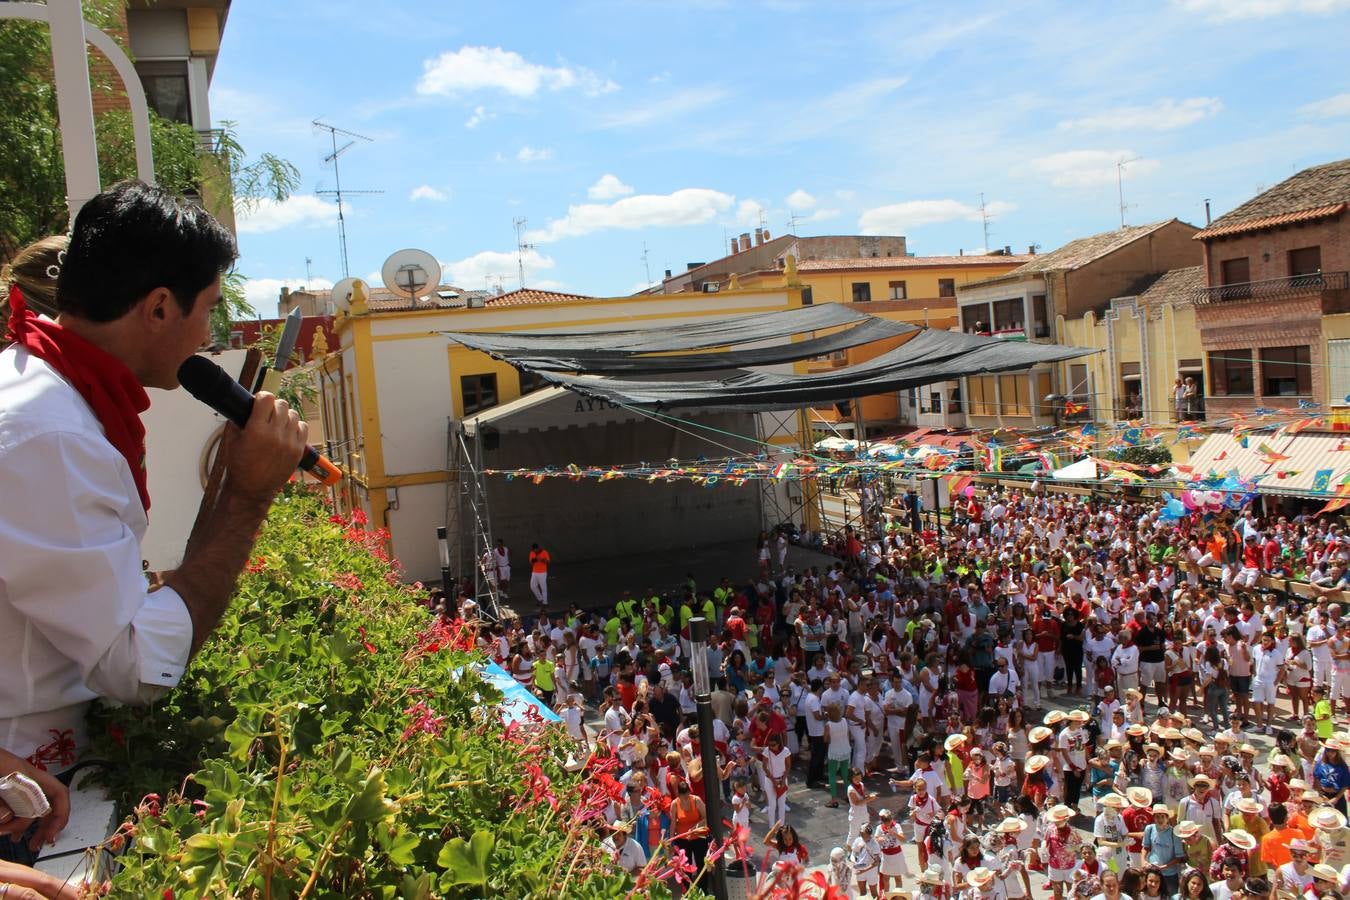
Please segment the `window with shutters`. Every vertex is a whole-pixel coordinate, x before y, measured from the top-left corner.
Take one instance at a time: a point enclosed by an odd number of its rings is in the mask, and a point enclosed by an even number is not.
[[[495,406],[498,402],[497,379],[496,374],[461,375],[461,391],[463,414],[467,416]]]
[[[938,279],[939,297],[945,298],[950,297],[954,298],[956,295],[954,279]]]
[[[889,281],[889,299],[894,300],[903,300],[907,299],[907,289],[905,281]]]
[[[1254,392],[1254,377],[1252,351],[1248,349],[1231,349],[1233,350],[1211,351],[1208,355],[1212,396],[1252,396]]]
[[[856,282],[852,284],[852,298],[853,302],[867,302],[871,300],[870,282]]]
[[[1311,368],[1310,349],[1307,345],[1294,347],[1266,348],[1260,349],[1262,394],[1267,397],[1282,396],[1311,396]]]

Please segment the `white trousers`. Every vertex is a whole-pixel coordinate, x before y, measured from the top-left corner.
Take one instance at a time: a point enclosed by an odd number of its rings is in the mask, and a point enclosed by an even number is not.
[[[538,601],[541,606],[547,606],[548,602],[547,581],[547,572],[533,572],[530,577],[530,589]]]

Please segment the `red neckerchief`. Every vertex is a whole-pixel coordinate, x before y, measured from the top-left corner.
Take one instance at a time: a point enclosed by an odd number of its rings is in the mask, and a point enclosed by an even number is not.
[[[69,382],[86,401],[103,427],[106,439],[127,460],[144,508],[148,513],[150,505],[145,464],[145,430],[139,415],[151,406],[147,393],[131,371],[123,362],[88,340],[52,321],[40,318],[28,308],[17,285],[11,285],[9,291],[10,315],[8,328],[14,342],[45,362]]]

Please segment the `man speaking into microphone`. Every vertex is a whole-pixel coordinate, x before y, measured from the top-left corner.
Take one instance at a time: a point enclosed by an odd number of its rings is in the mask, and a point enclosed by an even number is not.
[[[307,426],[287,403],[267,393],[258,394],[245,424],[225,447],[226,485],[199,538],[159,590],[147,589],[140,545],[150,510],[140,415],[150,404],[145,388],[177,389],[179,367],[209,340],[210,311],[221,302],[221,278],[238,255],[233,237],[205,211],[139,182],[124,182],[90,200],[79,213],[56,281],[57,320],[35,317],[12,292],[9,347],[0,352],[0,748],[60,773],[84,746],[84,715],[90,700],[103,697],[129,704],[148,704],[178,684],[189,659],[209,636],[225,611],[260,525],[306,449]],[[0,858],[24,860],[28,845],[0,840]]]

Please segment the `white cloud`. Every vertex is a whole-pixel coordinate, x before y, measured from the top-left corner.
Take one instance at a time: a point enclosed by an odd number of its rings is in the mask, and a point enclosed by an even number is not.
[[[693,225],[707,223],[733,205],[734,197],[716,190],[700,188],[686,188],[664,195],[637,195],[624,198],[610,204],[589,203],[569,206],[567,214],[560,219],[551,220],[545,228],[531,231],[527,235],[528,241],[549,242],[608,229],[633,229]]]
[[[521,98],[533,97],[542,90],[554,91],[578,89],[591,96],[618,90],[619,85],[584,68],[564,66],[552,67],[526,61],[520,54],[497,47],[466,46],[424,61],[423,73],[416,86],[418,94],[447,96],[465,94],[482,90],[497,90]]]
[[[834,192],[835,197],[840,200],[845,202],[849,202],[855,199],[856,195],[856,191],[849,189],[839,189]]]
[[[860,216],[858,226],[862,234],[904,234],[914,228],[929,224],[961,220],[978,221],[981,217],[980,207],[950,199],[907,201],[866,210]],[[991,216],[1011,212],[1016,208],[1014,204],[1002,201],[993,201],[985,205],[985,211]]]
[[[512,289],[516,285],[518,274],[518,253],[507,251],[482,251],[458,261],[442,264],[443,281],[468,290],[482,289],[496,285],[499,279],[505,289]],[[556,264],[554,259],[532,249],[526,251],[519,259],[523,260],[527,286],[549,289],[556,289],[557,282],[536,281],[533,276],[554,268]]]
[[[588,189],[587,194],[590,199],[597,200],[607,200],[632,194],[634,189],[621,181],[618,177],[612,174],[604,174],[592,185]]]
[[[1210,97],[1195,97],[1179,100],[1164,98],[1150,105],[1121,107],[1104,111],[1098,114],[1059,123],[1061,129],[1088,131],[1127,131],[1144,130],[1165,131],[1184,127],[1215,115],[1221,110],[1223,105],[1219,99]]]
[[[246,206],[236,206],[237,229],[241,233],[267,233],[294,227],[319,227],[335,224],[337,219],[337,205],[310,194],[296,194],[283,201],[264,199],[255,201]],[[346,211],[350,212],[350,204],[345,204]]]
[[[841,214],[841,210],[830,208],[821,208],[815,210],[809,215],[803,218],[798,219],[799,222],[813,222],[826,220],[836,218]]]
[[[815,207],[817,203],[817,199],[812,195],[803,189],[799,188],[787,196],[786,201],[788,208],[795,210],[806,210]]]
[[[469,129],[474,129],[484,122],[492,118],[495,118],[495,114],[487,111],[484,105],[476,105],[469,119],[465,123],[465,127]]]
[[[1130,159],[1125,168],[1126,177],[1152,173],[1160,167],[1159,160],[1136,158],[1135,152],[1130,150],[1080,150],[1056,153],[1030,160],[1030,168],[1036,174],[1050,180],[1052,184],[1061,187],[1085,187],[1114,183],[1117,176],[1117,163]]]
[[[1290,14],[1306,14],[1323,15],[1350,10],[1350,0],[1173,0],[1174,4],[1185,11],[1201,14],[1218,21],[1265,18]]]
[[[448,199],[448,193],[427,184],[422,184],[411,190],[409,197],[410,201],[426,200],[437,201],[444,201]]]
[[[535,148],[525,145],[520,148],[516,155],[516,159],[521,162],[528,163],[543,161],[547,161],[553,157],[554,151],[550,148]]]
[[[1299,112],[1308,115],[1327,118],[1345,116],[1350,115],[1350,93],[1342,93],[1300,107]]]
[[[313,290],[324,290],[331,289],[334,283],[331,279],[319,277],[313,277],[307,280],[303,278],[248,278],[245,282],[244,289],[245,297],[258,313],[265,318],[275,317],[281,288],[285,287],[291,290],[302,289],[307,286]]]
[[[768,211],[766,207],[757,200],[745,199],[738,204],[735,215],[735,223],[742,227],[755,227],[760,225],[763,220],[767,218]]]
[[[599,120],[599,127],[609,129],[631,127],[650,124],[654,122],[666,123],[675,117],[708,107],[724,99],[728,95],[724,89],[715,87],[696,87],[677,92],[665,98],[645,103],[628,111],[608,115]]]

